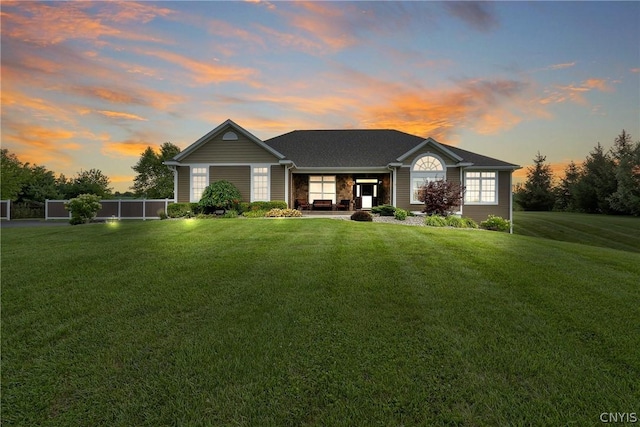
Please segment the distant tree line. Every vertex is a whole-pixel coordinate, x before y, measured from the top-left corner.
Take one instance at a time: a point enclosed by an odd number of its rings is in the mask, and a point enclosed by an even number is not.
[[[628,215],[640,216],[640,142],[632,142],[631,135],[624,130],[615,139],[612,147],[607,152],[599,142],[580,165],[571,161],[564,170],[564,176],[560,179],[555,178],[550,166],[546,162],[546,156],[539,153],[533,160],[535,164],[527,169],[527,182],[517,185],[514,191],[514,200],[522,209],[532,211],[548,211],[553,210],[575,212]]]
[[[7,149],[1,149],[0,186],[0,199],[5,200],[9,199],[18,204],[34,204],[43,203],[48,199],[71,199],[83,194],[95,194],[101,199],[108,199],[116,197],[163,198],[173,198],[174,180],[172,171],[161,162],[172,158],[180,152],[180,148],[166,141],[156,153],[150,146],[143,152],[137,164],[131,168],[138,173],[131,188],[132,192],[114,192],[110,185],[110,179],[99,169],[82,170],[72,177],[67,177],[63,174],[57,174],[43,166],[22,161]]]
[[[47,199],[70,199],[86,193],[96,194],[102,198],[109,198],[113,196],[109,178],[98,169],[82,170],[73,177],[67,177],[63,174],[57,175],[43,166],[21,162],[17,156],[3,148],[0,152],[1,157],[0,182],[0,199],[5,200],[9,199],[16,203],[27,202],[43,202]]]

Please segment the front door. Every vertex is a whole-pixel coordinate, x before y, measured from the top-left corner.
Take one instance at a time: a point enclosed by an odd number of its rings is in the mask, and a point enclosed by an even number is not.
[[[362,209],[370,209],[373,207],[374,189],[374,184],[361,184]]]
[[[374,206],[377,206],[377,183],[356,183],[354,188],[355,194],[356,209],[370,209]]]

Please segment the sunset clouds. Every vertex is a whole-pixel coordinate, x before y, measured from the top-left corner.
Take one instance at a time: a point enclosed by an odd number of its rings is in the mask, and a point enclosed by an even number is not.
[[[638,13],[638,3],[603,5],[442,2],[175,2],[2,2],[2,144],[26,161],[41,163],[58,172],[73,173],[80,169],[99,168],[118,179],[121,190],[126,190],[130,168],[145,148],[170,141],[184,147],[229,117],[260,137],[266,138],[297,128],[392,128],[453,144],[526,165],[539,148],[537,134],[574,133],[575,157],[580,159],[596,141],[611,139],[624,127],[637,139],[640,67],[637,49],[638,28],[619,23]],[[559,164],[574,155],[562,148],[556,160],[550,151],[543,154]],[[599,27],[585,33],[576,16]],[[607,15],[598,12],[602,8],[612,8]],[[604,20],[609,15],[616,26]]]

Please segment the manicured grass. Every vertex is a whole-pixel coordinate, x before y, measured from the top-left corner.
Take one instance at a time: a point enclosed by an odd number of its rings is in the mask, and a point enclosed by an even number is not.
[[[514,233],[522,235],[546,238],[556,240],[565,241],[636,252],[640,252],[640,218],[635,217],[556,212],[514,212]]]
[[[467,425],[596,425],[602,412],[637,412],[640,399],[640,254],[502,233],[316,219],[252,220],[202,220],[129,222],[81,226],[8,229],[2,231],[2,425]]]

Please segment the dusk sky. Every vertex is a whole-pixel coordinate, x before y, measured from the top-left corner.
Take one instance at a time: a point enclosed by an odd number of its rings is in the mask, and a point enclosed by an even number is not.
[[[21,159],[73,177],[79,170],[100,169],[111,178],[113,189],[127,192],[135,174],[132,168],[147,145],[155,148],[168,141],[184,148],[229,118],[261,139],[300,129],[392,128],[522,165],[521,176],[539,150],[559,172],[572,159],[580,163],[598,142],[608,148],[624,127],[636,142],[640,137],[640,2],[206,2],[2,2],[1,98],[2,106],[2,144]]]

